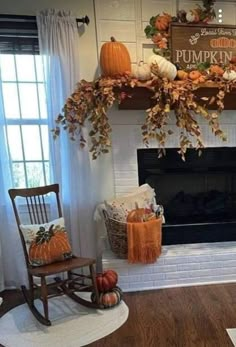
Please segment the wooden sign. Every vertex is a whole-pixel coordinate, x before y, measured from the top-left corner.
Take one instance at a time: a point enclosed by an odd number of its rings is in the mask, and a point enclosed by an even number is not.
[[[171,23],[171,39],[170,43],[171,49],[171,62],[180,64],[183,69],[192,69],[196,68],[197,64],[209,61],[212,64],[222,63],[227,64],[234,54],[236,57],[236,26],[226,25],[207,24],[207,25],[202,24],[176,23]]]

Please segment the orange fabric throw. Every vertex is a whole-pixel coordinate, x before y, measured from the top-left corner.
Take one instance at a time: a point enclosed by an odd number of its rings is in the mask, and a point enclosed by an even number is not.
[[[127,223],[128,248],[128,263],[135,263],[139,262],[147,264],[150,263],[154,263],[161,253],[162,233],[162,222],[161,218],[157,218],[159,219],[154,219],[146,222],[138,223]]]

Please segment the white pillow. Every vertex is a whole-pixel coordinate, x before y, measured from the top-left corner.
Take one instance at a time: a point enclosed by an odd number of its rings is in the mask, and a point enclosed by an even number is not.
[[[65,226],[64,219],[62,216],[61,218],[59,218],[44,224],[32,224],[26,225],[22,224],[21,223],[20,228],[23,234],[26,245],[30,245],[31,243],[35,238],[38,231],[40,227],[44,227],[45,229],[49,229],[51,225],[55,225],[53,226],[60,225],[58,226],[63,227]]]
[[[149,186],[148,184],[144,184],[133,191],[125,195],[116,198],[112,200],[106,200],[105,203],[106,210],[109,217],[118,221],[122,222],[126,222],[127,214],[132,210],[136,208],[147,208],[151,206],[149,205],[155,204],[155,193],[154,189]]]
[[[61,261],[72,258],[72,252],[70,244],[67,233],[64,227],[64,218],[59,218],[44,224],[33,224],[25,225],[21,224],[20,227],[21,231],[22,231],[25,243],[28,254],[30,264],[34,266],[38,266],[50,264],[59,261]]]

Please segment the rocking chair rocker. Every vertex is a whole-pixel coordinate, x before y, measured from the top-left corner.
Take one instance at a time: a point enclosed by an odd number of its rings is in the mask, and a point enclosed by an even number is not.
[[[38,321],[46,326],[50,326],[48,303],[49,298],[61,295],[66,295],[80,304],[93,308],[100,308],[99,302],[99,298],[94,267],[96,259],[73,256],[69,259],[42,266],[32,266],[29,260],[28,254],[23,234],[20,226],[22,223],[22,214],[19,205],[19,197],[21,207],[24,206],[24,215],[26,214],[25,207],[29,216],[30,224],[44,224],[49,222],[47,207],[47,199],[53,195],[56,199],[58,218],[62,217],[62,211],[59,196],[59,184],[53,184],[48,186],[22,189],[11,189],[8,191],[10,196],[20,236],[24,252],[28,276],[29,286],[29,290],[23,285],[21,286],[24,297],[31,311]],[[88,301],[75,294],[80,291],[91,291],[95,293],[95,302]],[[35,307],[35,299],[40,299],[43,304],[44,315]],[[90,270],[88,275],[75,273],[74,269],[81,269],[86,267]],[[46,277],[56,275],[54,279],[53,283],[46,283]],[[62,279],[58,276],[62,273],[67,273],[67,279]],[[35,278],[40,278],[40,285],[35,284]]]

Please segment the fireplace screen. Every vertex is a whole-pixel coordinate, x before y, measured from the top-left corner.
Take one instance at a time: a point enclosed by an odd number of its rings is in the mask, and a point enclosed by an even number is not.
[[[166,150],[166,156],[158,159],[158,154],[156,149],[138,149],[138,164],[139,184],[147,183],[155,189],[157,202],[163,205],[165,210],[166,227],[198,225],[206,225],[213,224],[217,229],[217,225],[224,223],[236,223],[236,148],[232,147],[220,147],[216,148],[207,148],[202,151],[202,155],[200,157],[195,149],[189,149],[187,153],[185,163],[181,158],[176,148],[170,148]]]

